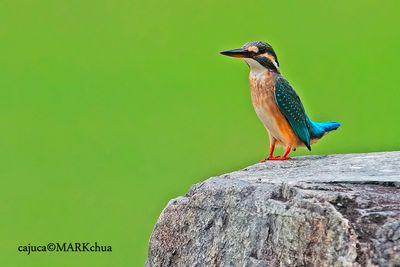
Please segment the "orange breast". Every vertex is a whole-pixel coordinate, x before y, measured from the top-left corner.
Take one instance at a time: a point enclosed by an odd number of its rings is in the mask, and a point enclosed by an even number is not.
[[[275,138],[278,143],[285,146],[289,145],[293,147],[297,147],[303,145],[297,136],[296,136],[287,120],[280,111],[275,100],[275,90],[273,73],[266,71],[264,75],[250,76],[251,97],[254,108],[258,116],[268,131],[271,137]]]

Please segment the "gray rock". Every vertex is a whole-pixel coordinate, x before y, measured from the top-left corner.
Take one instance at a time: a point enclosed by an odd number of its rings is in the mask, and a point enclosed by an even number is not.
[[[171,200],[161,214],[150,239],[147,266],[309,266],[400,266],[400,152],[377,153],[298,157],[288,161],[270,161],[251,166],[242,170],[212,178],[193,186],[185,196]]]

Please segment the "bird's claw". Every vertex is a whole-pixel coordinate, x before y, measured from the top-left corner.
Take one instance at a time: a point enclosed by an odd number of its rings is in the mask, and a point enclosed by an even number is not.
[[[285,156],[287,157],[279,157],[278,161],[279,160],[289,160],[292,158]]]
[[[288,160],[292,158],[288,157],[274,156],[273,156],[269,156],[269,157],[265,159],[260,161],[260,163],[264,163],[269,160]]]

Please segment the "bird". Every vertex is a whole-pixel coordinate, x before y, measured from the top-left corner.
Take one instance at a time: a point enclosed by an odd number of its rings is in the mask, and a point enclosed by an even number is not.
[[[307,115],[299,96],[293,88],[280,72],[278,58],[274,50],[270,44],[260,41],[246,42],[241,48],[222,51],[222,55],[243,59],[250,68],[249,78],[252,104],[257,115],[267,130],[270,142],[269,154],[267,158],[261,161],[262,162],[269,160],[286,160],[290,159],[289,154],[298,147],[305,147],[311,151],[311,144],[314,144],[325,135],[331,131],[338,129],[340,126],[340,122],[316,122],[312,120]],[[283,146],[285,149],[282,156],[274,156],[275,146]]]

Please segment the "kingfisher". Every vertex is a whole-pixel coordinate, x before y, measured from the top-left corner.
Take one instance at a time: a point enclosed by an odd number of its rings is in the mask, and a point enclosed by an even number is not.
[[[311,120],[307,115],[300,99],[297,93],[289,83],[281,74],[279,70],[279,64],[277,56],[272,46],[267,43],[259,41],[253,41],[245,44],[240,48],[220,52],[222,55],[244,59],[250,69],[249,79],[250,83],[252,104],[258,117],[266,128],[269,136],[270,144],[269,154],[267,158],[261,161],[272,160],[288,160],[290,152],[296,150],[297,147],[305,147],[311,151],[311,146],[328,133],[339,128],[341,123],[335,122],[316,122]],[[282,156],[274,156],[274,151],[276,144],[285,147],[285,149]]]

